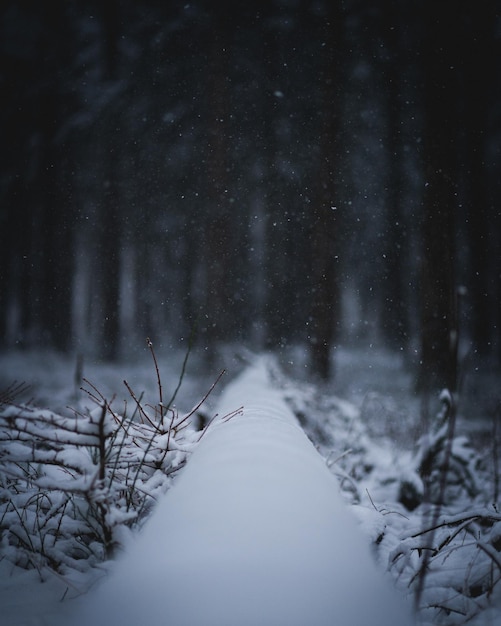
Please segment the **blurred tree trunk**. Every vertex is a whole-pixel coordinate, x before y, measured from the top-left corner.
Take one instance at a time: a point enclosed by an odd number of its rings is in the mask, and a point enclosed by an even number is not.
[[[496,248],[493,240],[486,163],[487,157],[488,125],[492,78],[492,63],[495,52],[494,48],[496,15],[494,0],[485,0],[481,10],[474,5],[465,12],[466,18],[463,23],[462,46],[464,74],[462,98],[464,105],[462,112],[462,124],[465,136],[464,157],[462,164],[462,177],[465,183],[468,228],[467,232],[470,251],[470,269],[468,279],[468,299],[471,304],[472,319],[471,324],[472,337],[475,348],[485,356],[491,349],[496,322],[495,315],[496,305],[495,290],[496,274],[492,262],[496,257]]]
[[[119,186],[119,164],[121,156],[120,129],[117,107],[108,110],[100,122],[102,125],[100,131],[103,135],[103,170],[102,213],[100,222],[99,253],[99,274],[96,278],[101,300],[101,334],[99,350],[100,357],[109,361],[117,360],[119,353],[120,330],[119,325],[120,250],[121,238],[121,226]],[[111,89],[117,77],[119,23],[118,6],[114,0],[102,4],[103,52],[105,88]]]
[[[1,151],[1,166],[2,176],[5,182],[0,210],[0,253],[1,257],[0,274],[1,278],[0,301],[2,324],[2,334],[7,346],[24,347],[31,324],[32,309],[31,304],[32,265],[31,256],[33,250],[32,231],[34,198],[32,193],[34,172],[33,151],[27,152],[34,129],[34,113],[31,107],[23,106],[26,95],[26,76],[34,82],[36,72],[32,59],[23,59],[23,66],[19,66],[16,50],[2,58],[4,87],[6,96],[2,119],[2,138],[8,148]],[[13,71],[13,67],[17,67],[17,71]]]
[[[409,267],[407,262],[408,240],[405,215],[402,207],[404,184],[403,142],[402,135],[403,123],[401,107],[403,86],[401,78],[406,75],[405,58],[401,37],[404,11],[399,0],[385,0],[381,16],[383,31],[382,35],[387,49],[387,57],[383,76],[386,98],[387,131],[386,144],[389,160],[386,204],[382,227],[384,245],[383,252],[383,276],[381,292],[382,300],[382,331],[386,345],[394,349],[405,350],[409,341],[409,323],[406,287]]]
[[[66,76],[72,57],[71,23],[65,8],[59,5],[44,7],[26,5],[8,14],[8,28],[12,31],[10,42],[2,51],[2,74],[6,97],[4,116],[4,142],[9,148],[5,153],[2,171],[6,183],[1,216],[2,224],[1,303],[1,331],[14,334],[7,339],[7,343],[25,346],[48,346],[67,351],[71,338],[71,298],[73,273],[72,212],[68,197],[68,164],[70,160],[64,138],[58,135],[72,109],[73,99],[67,84],[60,76]],[[26,22],[37,27],[25,34]]]
[[[417,391],[427,394],[445,387],[452,391],[456,390],[457,364],[457,331],[455,281],[455,214],[457,207],[458,95],[459,23],[461,17],[456,1],[449,0],[438,5],[432,0],[424,2],[424,33],[423,68],[424,125],[423,168],[425,187],[423,201],[420,302],[421,310],[420,349],[420,361],[416,385]]]
[[[265,300],[264,305],[265,321],[265,344],[271,349],[278,349],[285,341],[287,321],[285,282],[287,263],[285,244],[284,205],[284,190],[279,181],[277,160],[279,156],[278,152],[277,129],[281,107],[281,79],[279,67],[280,63],[280,30],[274,19],[276,15],[276,7],[271,3],[265,1],[260,3],[260,12],[263,17],[262,51],[263,111],[262,153],[264,210],[265,227],[264,260]]]
[[[65,352],[70,349],[72,337],[71,303],[75,265],[74,254],[74,237],[75,219],[72,194],[73,162],[72,146],[68,134],[61,131],[76,108],[72,87],[67,81],[58,79],[58,69],[69,70],[72,57],[72,28],[65,9],[56,5],[47,8],[45,14],[48,24],[54,31],[51,55],[44,58],[45,72],[48,68],[52,80],[38,105],[41,112],[41,138],[40,197],[42,201],[42,225],[43,240],[41,250],[42,264],[42,306],[39,314],[45,344]]]
[[[209,360],[214,359],[214,351],[217,343],[229,338],[233,326],[235,313],[232,298],[232,287],[233,273],[232,258],[235,253],[232,232],[232,214],[229,172],[230,108],[228,82],[228,58],[231,53],[230,48],[231,5],[225,2],[211,9],[212,28],[207,31],[208,67],[207,88],[207,125],[205,161],[205,173],[207,184],[207,210],[202,241],[202,252],[205,268],[205,298],[201,328],[205,333],[207,353]]]
[[[340,133],[341,127],[343,84],[341,68],[343,61],[343,19],[342,2],[333,0],[326,7],[326,13],[320,38],[322,57],[320,74],[321,94],[319,148],[319,156],[316,185],[316,193],[311,211],[311,267],[309,336],[310,348],[310,356],[312,371],[322,379],[327,379],[331,373],[331,353],[336,336],[340,316],[338,274],[339,232],[343,209],[340,205],[339,188],[341,157]]]
[[[66,170],[66,164],[71,161],[71,156],[53,146],[54,134],[44,138],[47,143],[44,159],[47,164],[41,181],[41,196],[43,204],[41,247],[40,251],[42,263],[41,282],[41,304],[39,315],[42,335],[41,343],[65,352],[70,349],[72,334],[71,306],[74,265],[74,248],[73,244],[74,230],[74,218],[71,199],[68,190],[70,173]],[[48,107],[44,110],[48,115],[56,110]]]

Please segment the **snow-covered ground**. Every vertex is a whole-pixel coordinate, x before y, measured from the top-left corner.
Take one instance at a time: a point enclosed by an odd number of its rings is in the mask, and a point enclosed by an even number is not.
[[[270,387],[265,361],[260,361],[231,384],[218,405],[219,419],[209,427],[174,487],[164,497],[138,540],[117,563],[110,579],[75,608],[76,618],[71,624],[102,626],[132,626],[140,623],[212,626],[329,626],[337,622],[345,626],[411,624],[410,615],[375,565],[369,550],[369,539],[362,534],[338,492],[338,486],[322,459],[300,427],[279,391]],[[225,421],[224,416],[231,414],[242,405],[242,412]]]
[[[422,504],[410,512],[398,500],[403,481],[420,486],[416,471],[416,449],[401,447],[406,424],[414,423],[413,408],[401,409],[404,395],[392,394],[387,384],[355,402],[367,381],[345,378],[340,384],[355,404],[282,374],[273,360],[261,357],[206,403],[205,412],[219,415],[203,434],[190,459],[139,534],[125,536],[125,553],[86,572],[67,571],[57,574],[49,568],[27,571],[16,568],[6,559],[0,560],[0,605],[5,626],[50,626],[153,623],[201,625],[312,624],[411,624],[410,605],[422,554],[421,533],[428,528]],[[443,509],[434,545],[440,545],[420,603],[419,624],[497,624],[501,614],[497,549],[501,544],[501,519],[492,505],[487,506],[482,484],[476,497],[456,496],[453,506]],[[34,396],[57,411],[86,401],[74,388],[72,362],[40,353],[27,358],[20,354],[0,356],[1,379],[35,381]],[[155,371],[143,361],[123,368],[105,368],[88,364],[85,375],[106,393],[118,392],[117,403],[126,397],[121,381],[127,378],[136,390],[157,394]],[[196,377],[187,376],[177,401],[186,411],[207,391]],[[181,357],[159,365],[170,391],[176,387]],[[363,419],[376,416],[387,425],[400,418],[393,442],[376,423],[369,429]],[[397,381],[398,365],[385,363],[393,372],[392,386],[405,385],[405,380]],[[459,440],[456,447],[460,463],[471,457]],[[468,511],[477,515],[478,527],[463,521]],[[458,591],[458,581],[467,581],[467,593]]]

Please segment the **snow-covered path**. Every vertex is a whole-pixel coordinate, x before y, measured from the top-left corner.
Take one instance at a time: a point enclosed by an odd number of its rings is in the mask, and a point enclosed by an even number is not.
[[[218,406],[220,421],[211,425],[171,490],[166,495],[136,541],[117,562],[113,574],[99,588],[71,607],[73,626],[161,626],[404,626],[411,623],[410,613],[390,587],[390,583],[374,565],[368,543],[338,493],[336,481],[282,399],[281,393],[271,387],[265,360],[259,361],[228,387]],[[242,406],[244,412],[225,422],[224,416]]]

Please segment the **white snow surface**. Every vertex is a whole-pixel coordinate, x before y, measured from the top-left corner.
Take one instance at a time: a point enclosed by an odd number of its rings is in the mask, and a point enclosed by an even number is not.
[[[409,609],[393,589],[385,573],[375,566],[368,541],[357,525],[357,521],[339,495],[337,482],[295,419],[279,391],[271,383],[265,359],[260,360],[228,386],[218,405],[218,417],[208,428],[188,462],[143,529],[115,563],[111,574],[94,590],[78,600],[66,603],[65,626],[162,626],[403,626],[413,623]],[[242,406],[242,412],[225,421],[225,416]]]

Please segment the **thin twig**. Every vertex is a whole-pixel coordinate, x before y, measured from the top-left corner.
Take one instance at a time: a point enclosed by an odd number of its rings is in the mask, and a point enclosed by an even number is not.
[[[166,406],[170,408],[175,400],[176,397],[181,386],[185,375],[188,359],[190,355],[193,345],[195,337],[196,332],[196,326],[194,325],[191,330],[188,344],[188,348],[185,354],[179,378],[178,383],[174,391],[172,396]]]
[[[161,418],[161,421],[163,421],[164,414],[163,413],[163,395],[160,372],[154,349],[153,350],[153,345],[149,337],[146,340],[149,349],[153,359],[156,372],[158,389],[159,391],[159,402]]]
[[[456,408],[454,399],[452,393],[448,392],[441,397],[446,404],[447,436],[441,475],[438,503],[434,509],[431,527],[432,528],[428,543],[429,549],[425,550],[422,563],[418,575],[418,582],[415,597],[415,610],[418,611],[424,589],[425,581],[430,560],[434,554],[432,546],[435,538],[435,532],[445,498],[445,493],[447,485],[447,479],[454,437],[456,414]]]
[[[141,403],[137,398],[135,394],[130,386],[125,379],[123,382],[136,404],[138,410],[143,417],[154,429],[158,430],[159,427],[151,420],[145,411]]]
[[[224,368],[219,374],[209,389],[199,402],[194,406],[190,412],[186,415],[174,426],[178,429],[180,425],[187,421],[202,405],[207,399],[221,379],[226,372]]]

